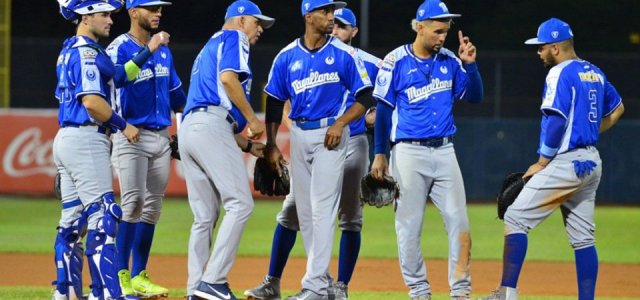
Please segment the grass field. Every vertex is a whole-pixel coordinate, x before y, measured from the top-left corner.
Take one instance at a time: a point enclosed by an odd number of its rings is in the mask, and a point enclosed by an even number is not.
[[[60,206],[58,200],[0,197],[0,252],[51,253]],[[629,263],[640,264],[640,252],[634,242],[640,234],[640,207],[596,207],[596,214],[598,253],[601,262]],[[172,199],[164,202],[163,215],[157,229],[152,254],[186,255],[188,235],[192,217],[188,203],[182,199]],[[488,260],[501,260],[503,223],[496,219],[494,205],[469,205],[469,213],[473,243],[473,259]],[[365,225],[363,231],[361,257],[374,258],[395,258],[397,254],[392,207],[378,209],[365,207]],[[573,261],[573,252],[567,241],[560,214],[556,212],[545,222],[531,233],[527,261]],[[239,252],[239,256],[269,256],[276,214],[281,206],[281,201],[258,201],[242,240]],[[427,258],[447,258],[447,249],[445,231],[439,215],[433,205],[428,205],[423,232],[423,252]],[[0,287],[0,299],[43,299],[49,297],[50,287]],[[352,294],[353,299],[406,299],[406,293],[361,293]],[[301,243],[296,243],[292,256],[305,256]],[[571,299],[571,297],[534,297],[538,299]],[[184,291],[176,290],[171,294],[184,295]],[[446,299],[445,294],[434,299]],[[619,300],[625,298],[598,298]]]

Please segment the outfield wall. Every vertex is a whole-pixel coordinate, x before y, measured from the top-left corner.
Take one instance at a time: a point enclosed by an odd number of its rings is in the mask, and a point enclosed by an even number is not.
[[[454,141],[458,158],[465,181],[466,193],[471,201],[486,201],[494,198],[505,175],[510,172],[523,171],[537,159],[536,149],[538,144],[539,120],[531,119],[507,119],[495,120],[484,118],[457,118],[458,133]],[[52,195],[52,179],[56,172],[51,153],[51,146],[58,127],[56,119],[57,111],[51,109],[35,110],[0,110],[0,156],[2,167],[0,174],[0,194],[40,195]],[[640,149],[640,141],[632,138],[640,133],[640,121],[623,121],[603,135],[598,146],[603,160],[603,176],[598,193],[598,202],[640,204],[640,155],[635,154],[636,149]],[[179,161],[173,160],[167,195],[174,196],[186,196],[186,188]],[[278,141],[285,154],[289,149],[289,133],[282,125]],[[245,153],[245,164],[251,183],[255,158]],[[118,187],[116,178],[114,178],[114,187]],[[175,132],[175,128],[171,128],[169,132]]]

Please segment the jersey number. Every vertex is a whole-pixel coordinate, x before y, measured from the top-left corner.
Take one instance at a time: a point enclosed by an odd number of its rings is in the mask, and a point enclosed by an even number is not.
[[[597,94],[596,90],[589,90],[589,100],[590,104],[589,115],[589,121],[593,123],[597,123],[598,118],[597,109]]]

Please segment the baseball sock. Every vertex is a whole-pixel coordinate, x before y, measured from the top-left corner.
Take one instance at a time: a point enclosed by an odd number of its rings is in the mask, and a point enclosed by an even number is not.
[[[595,298],[595,290],[598,272],[598,258],[595,246],[591,246],[586,248],[575,250],[575,259],[577,275],[579,295],[578,300],[590,300]]]
[[[349,282],[353,274],[359,253],[361,244],[361,232],[349,231],[344,230],[342,233],[340,243],[340,249],[338,267],[338,277],[337,281],[348,285]]]
[[[131,276],[134,277],[138,275],[142,271],[146,269],[147,264],[149,257],[155,229],[155,224],[150,224],[143,222],[139,222],[136,227],[136,234],[132,250],[133,259]]]
[[[501,286],[516,288],[520,272],[525,259],[528,245],[528,238],[526,234],[522,233],[518,233],[505,236],[505,240],[503,256],[503,269]]]
[[[136,223],[132,223],[124,221],[120,221],[118,227],[118,231],[116,235],[117,261],[117,266],[119,271],[124,269],[129,270],[129,262],[131,250],[133,242],[135,235]]]
[[[278,223],[274,232],[270,262],[268,275],[277,278],[281,278],[290,253],[295,244],[297,232],[286,228]]]

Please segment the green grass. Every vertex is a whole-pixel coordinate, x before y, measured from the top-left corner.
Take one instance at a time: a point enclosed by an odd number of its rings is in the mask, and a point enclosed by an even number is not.
[[[31,287],[0,287],[0,300],[47,299],[50,297],[51,292],[51,288]],[[349,294],[349,298],[353,300],[393,300],[400,299],[404,300],[408,298],[407,294],[404,292],[354,292]],[[519,299],[524,300],[575,300],[575,297],[562,297],[558,296],[554,297],[550,296],[520,296]],[[184,297],[185,290],[176,289],[170,291],[169,297]],[[598,297],[599,300],[631,300],[634,298],[610,297]],[[432,300],[448,300],[449,296],[446,294],[434,294]],[[283,291],[283,295],[291,295],[296,293],[298,291]],[[239,291],[234,291],[235,296],[241,296],[243,292]]]
[[[41,199],[0,197],[0,252],[51,253],[55,234],[55,228],[60,214],[58,201]],[[632,243],[640,234],[640,207],[596,207],[596,220],[597,227],[596,236],[600,262],[640,263],[640,252]],[[165,201],[161,220],[157,229],[152,251],[157,254],[186,255],[189,231],[192,220],[192,215],[187,201],[180,199]],[[366,207],[364,214],[365,218],[363,230],[361,257],[376,258],[397,258],[397,252],[392,207],[379,208]],[[495,208],[491,205],[475,205],[469,205],[469,213],[473,243],[473,259],[496,260],[501,259],[503,239],[503,224],[495,218]],[[555,212],[540,226],[531,232],[529,242],[528,261],[573,261],[573,252],[568,243],[559,212]],[[273,231],[276,223],[275,217],[281,206],[281,201],[258,201],[244,234],[239,251],[240,256],[269,256]],[[448,252],[444,226],[439,214],[432,204],[427,207],[423,231],[423,253],[428,258],[446,258]],[[298,242],[292,252],[292,256],[304,256],[303,244]],[[336,255],[338,246],[333,248]],[[340,238],[337,233],[336,242]]]

